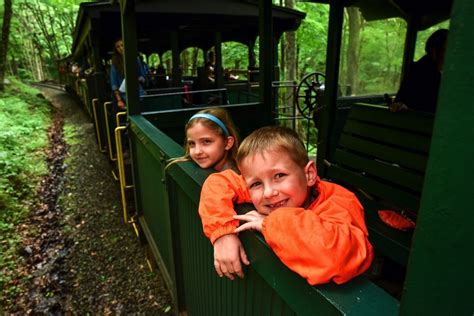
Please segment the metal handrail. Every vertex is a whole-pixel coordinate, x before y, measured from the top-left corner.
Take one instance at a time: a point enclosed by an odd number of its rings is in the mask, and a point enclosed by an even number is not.
[[[121,131],[127,130],[127,126],[120,126],[120,116],[126,116],[126,112],[120,112],[116,114],[116,118],[118,127],[115,128],[116,147],[117,159],[117,165],[119,173],[119,177],[121,196],[122,205],[124,222],[129,223],[127,207],[127,203],[125,194],[125,190],[133,187],[133,185],[127,185],[126,183],[124,163],[122,142]]]
[[[116,161],[116,157],[113,156],[111,140],[109,124],[108,115],[107,116],[108,110],[108,106],[109,106],[113,103],[109,101],[108,102],[104,102],[104,106],[103,104],[104,110],[105,121],[106,123],[107,137],[108,145],[109,157],[111,161]]]

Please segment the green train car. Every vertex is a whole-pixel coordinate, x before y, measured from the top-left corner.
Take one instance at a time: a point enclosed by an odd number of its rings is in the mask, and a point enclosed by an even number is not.
[[[473,245],[470,176],[474,174],[470,161],[474,153],[469,141],[473,139],[474,110],[469,101],[474,81],[473,46],[472,36],[474,5],[470,0],[455,0],[432,2],[423,0],[359,1],[326,0],[321,2],[329,6],[329,26],[323,107],[317,114],[318,138],[317,166],[320,176],[348,187],[359,196],[364,206],[371,241],[385,268],[377,279],[365,274],[341,285],[331,284],[312,286],[281,263],[259,234],[246,232],[240,236],[251,262],[244,279],[232,281],[218,277],[214,271],[212,246],[204,235],[197,210],[202,183],[212,171],[200,169],[192,163],[180,163],[165,171],[164,167],[170,158],[181,156],[185,122],[203,106],[181,106],[183,92],[153,91],[153,102],[146,104],[139,98],[136,62],[137,52],[173,50],[173,75],[179,76],[179,51],[194,44],[205,51],[214,45],[217,53],[217,65],[221,64],[220,45],[225,40],[241,41],[252,48],[259,35],[259,80],[252,99],[237,103],[236,98],[223,97],[220,106],[227,108],[244,136],[260,126],[277,123],[274,87],[278,58],[275,44],[283,32],[297,29],[305,13],[273,6],[270,0],[250,1],[227,0],[215,1],[120,0],[92,12],[94,4],[83,5],[78,20],[88,27],[77,28],[72,58],[77,58],[87,42],[96,44],[89,54],[99,70],[108,49],[101,52],[101,40],[108,41],[103,47],[112,47],[110,36],[103,40],[105,11],[114,11],[114,19],[119,18],[124,41],[128,108],[127,125],[131,156],[129,184],[121,182],[121,187],[133,190],[134,206],[124,208],[124,219],[135,226],[150,247],[174,300],[176,314],[209,315],[472,315],[474,311],[473,295],[474,289],[472,243]],[[343,108],[337,95],[344,10],[345,6],[357,6],[370,20],[399,16],[408,22],[404,66],[412,60],[417,32],[440,21],[450,19],[449,39],[436,116],[389,112],[379,101],[384,98],[345,98]],[[382,199],[400,208],[415,210],[416,228],[411,232],[396,231],[382,223],[376,214]],[[107,88],[82,88],[76,83],[75,91],[82,95],[85,105]],[[233,88],[222,81],[215,88],[229,95]],[[171,95],[177,99],[177,106],[160,108]],[[169,19],[160,24],[159,14]],[[96,119],[97,131],[104,124]],[[235,39],[243,34],[251,34],[245,39]],[[183,79],[174,81],[177,87],[183,84]],[[394,287],[401,291],[396,295],[390,290]],[[126,173],[122,166],[120,178]],[[107,101],[106,94],[100,102]]]

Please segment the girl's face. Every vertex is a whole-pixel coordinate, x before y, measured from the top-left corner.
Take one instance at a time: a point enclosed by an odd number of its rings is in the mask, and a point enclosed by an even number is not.
[[[222,170],[227,160],[227,153],[232,147],[234,143],[234,138],[231,136],[225,138],[202,124],[197,122],[187,129],[187,146],[188,146],[191,159],[197,163],[202,168],[213,168],[218,171]]]
[[[118,53],[122,55],[123,55],[124,51],[124,45],[122,40],[118,40],[115,44],[115,47]]]

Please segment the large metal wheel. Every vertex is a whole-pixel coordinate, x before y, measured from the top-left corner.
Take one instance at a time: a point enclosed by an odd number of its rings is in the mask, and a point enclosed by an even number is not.
[[[319,72],[315,72],[304,76],[297,88],[296,95],[296,104],[299,111],[304,117],[310,119],[314,119],[315,111],[319,110],[323,106],[321,104],[325,86],[325,75]]]

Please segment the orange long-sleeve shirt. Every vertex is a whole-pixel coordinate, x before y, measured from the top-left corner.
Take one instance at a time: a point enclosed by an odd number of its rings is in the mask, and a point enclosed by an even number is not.
[[[307,280],[312,285],[326,283],[332,281],[339,284],[343,283],[362,273],[368,269],[373,259],[373,249],[368,240],[368,232],[365,224],[363,208],[354,194],[341,186],[328,182],[318,180],[313,188],[319,193],[317,197],[307,209],[293,207],[289,208],[281,208],[274,211],[265,218],[262,225],[262,232],[268,244],[284,264]],[[226,234],[232,233],[239,224],[232,216],[235,215],[234,204],[251,202],[249,193],[242,177],[231,170],[209,175],[202,188],[199,210],[205,235],[213,242],[217,239]]]

